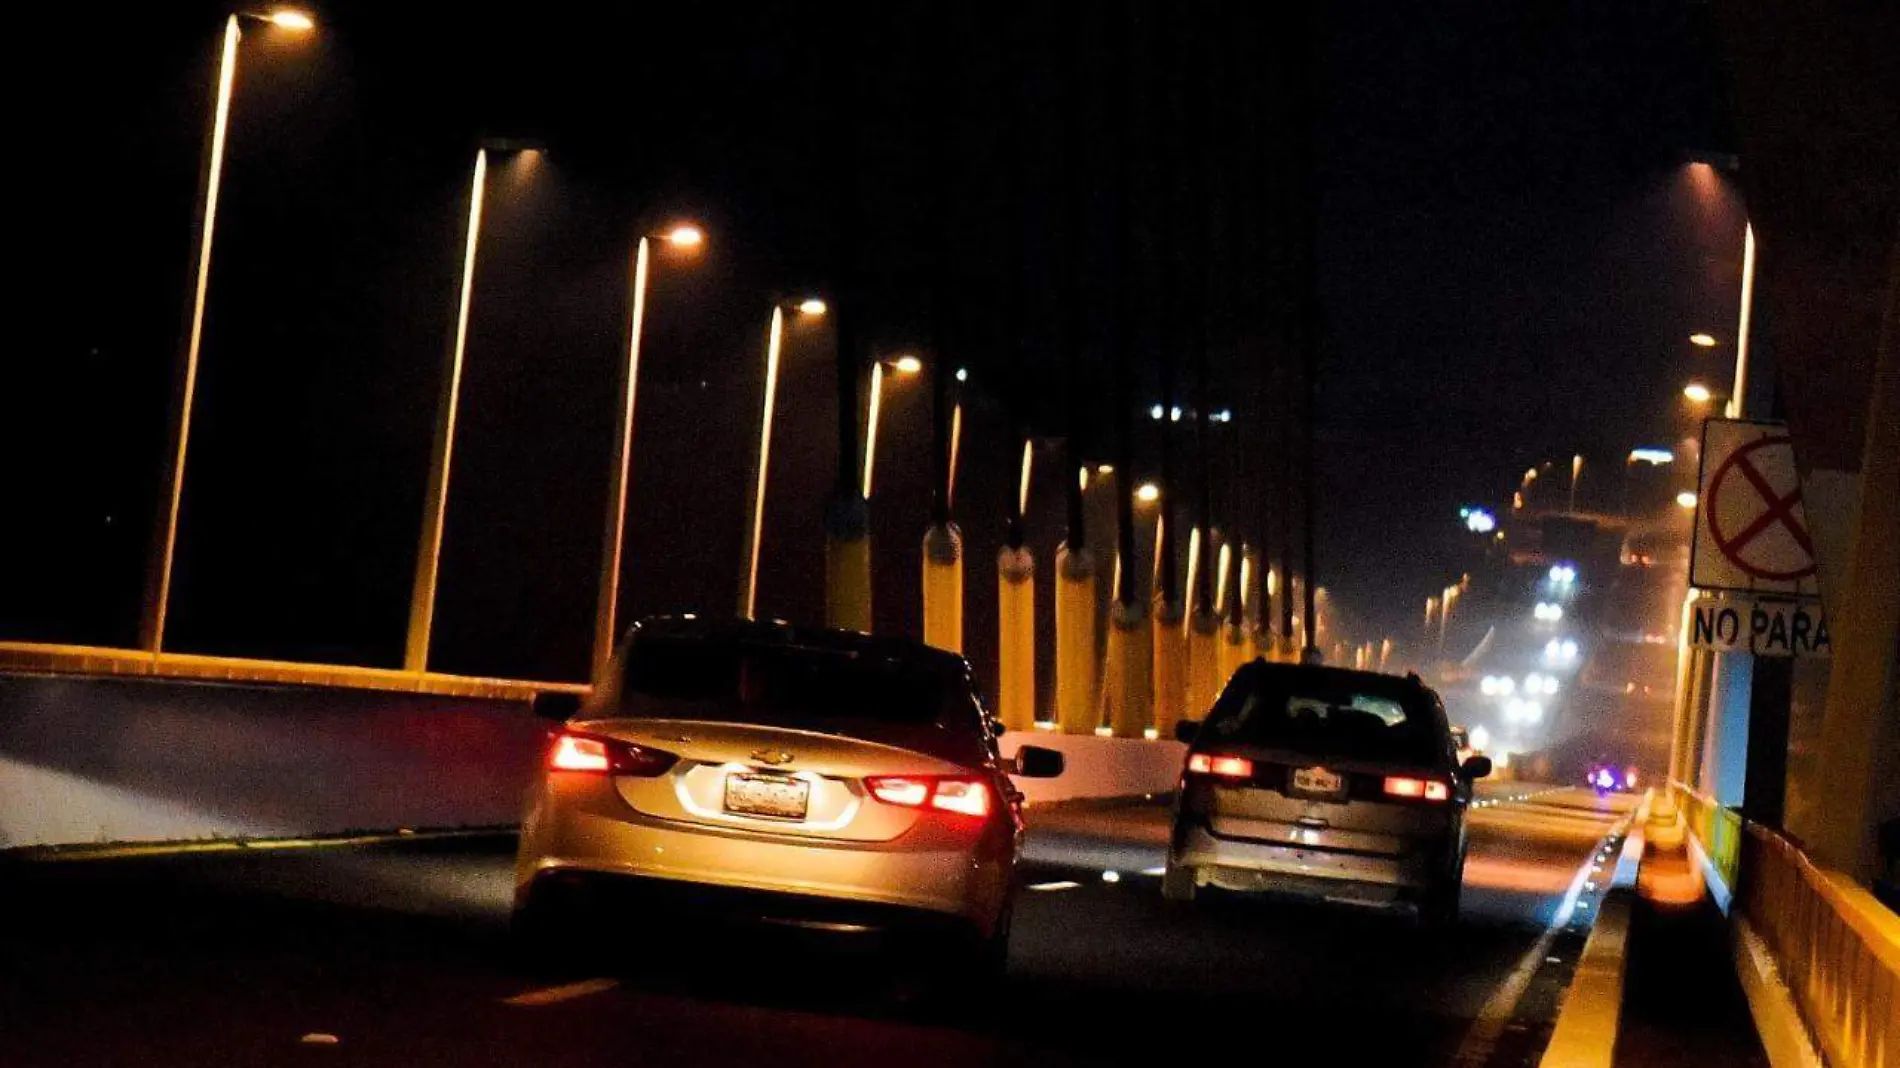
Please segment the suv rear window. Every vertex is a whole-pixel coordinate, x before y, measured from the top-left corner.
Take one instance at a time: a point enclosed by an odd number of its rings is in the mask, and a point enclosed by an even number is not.
[[[722,640],[662,637],[638,639],[628,648],[620,692],[679,703],[666,714],[682,718],[729,722],[755,722],[777,720],[866,720],[890,723],[931,723],[947,711],[960,682],[943,667],[923,660],[856,651]]]
[[[1317,757],[1396,761],[1426,765],[1437,763],[1445,751],[1433,705],[1426,692],[1395,679],[1335,671],[1271,669],[1252,665],[1238,672],[1216,704],[1203,731],[1208,739],[1287,750]]]

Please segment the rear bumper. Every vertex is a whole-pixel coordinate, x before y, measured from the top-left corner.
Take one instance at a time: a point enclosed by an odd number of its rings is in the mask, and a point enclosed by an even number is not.
[[[647,817],[627,806],[606,778],[552,775],[537,786],[526,814],[516,868],[515,906],[522,907],[538,886],[591,887],[589,891],[646,896],[670,915],[686,913],[876,928],[950,924],[990,935],[1007,903],[1013,869],[1014,835],[1005,823],[980,830],[923,823],[890,842],[800,841]]]
[[[1196,884],[1238,891],[1287,893],[1311,896],[1344,896],[1380,900],[1401,900],[1438,885],[1455,869],[1448,855],[1452,845],[1450,837],[1412,840],[1407,850],[1397,854],[1380,854],[1296,844],[1282,844],[1218,836],[1202,823],[1184,821],[1177,826],[1169,856],[1170,866],[1194,870]]]

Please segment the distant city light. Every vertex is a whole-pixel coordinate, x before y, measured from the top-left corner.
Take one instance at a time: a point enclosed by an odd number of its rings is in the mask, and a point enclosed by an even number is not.
[[[1712,398],[1713,394],[1709,387],[1699,382],[1691,382],[1684,387],[1683,394],[1690,401],[1699,404],[1708,402]]]
[[[955,378],[958,383],[965,383],[968,379],[968,373],[967,368],[959,367],[955,373]]]
[[[1490,533],[1496,529],[1496,517],[1486,509],[1475,508],[1461,509],[1467,529],[1472,532],[1481,534]]]
[[[1629,453],[1628,462],[1642,462],[1657,466],[1671,464],[1675,458],[1674,453],[1667,449],[1648,447],[1635,448]]]
[[[1221,423],[1228,423],[1232,421],[1233,415],[1232,410],[1223,408],[1212,412],[1209,417],[1212,422]]]
[[[1717,339],[1708,333],[1699,332],[1689,335],[1689,342],[1697,347],[1706,348],[1714,347],[1717,343]]]
[[[1169,409],[1168,413],[1169,421],[1174,422],[1179,422],[1182,417],[1183,411],[1179,406],[1174,406]]]
[[[1548,666],[1566,666],[1574,663],[1578,655],[1578,644],[1573,640],[1552,638],[1546,644],[1543,651],[1543,661]]]
[[[1555,586],[1570,586],[1576,581],[1576,572],[1573,566],[1567,565],[1554,565],[1549,569],[1548,576],[1549,582]]]
[[[1516,691],[1516,681],[1508,676],[1484,676],[1480,683],[1480,692],[1487,696],[1510,696]]]
[[[1151,406],[1150,413],[1152,419],[1158,421],[1162,420],[1166,413],[1166,408],[1161,404],[1158,403]]]
[[[1678,494],[1676,498],[1676,502],[1682,509],[1694,509],[1697,505],[1698,501],[1697,494],[1691,491],[1683,491]]]
[[[1148,482],[1140,485],[1134,493],[1137,500],[1146,503],[1152,503],[1158,500],[1160,495],[1160,488],[1154,482]]]

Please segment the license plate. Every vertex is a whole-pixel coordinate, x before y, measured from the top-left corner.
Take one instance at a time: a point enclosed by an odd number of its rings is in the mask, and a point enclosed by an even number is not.
[[[1321,767],[1295,768],[1292,774],[1292,789],[1296,792],[1315,795],[1334,796],[1343,794],[1345,785],[1344,776]]]
[[[809,803],[810,782],[797,778],[739,773],[728,773],[725,781],[724,808],[731,813],[772,818],[801,820],[806,817]]]

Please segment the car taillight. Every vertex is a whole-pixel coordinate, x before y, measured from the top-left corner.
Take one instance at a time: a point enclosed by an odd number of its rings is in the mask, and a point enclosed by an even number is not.
[[[552,770],[595,772],[604,772],[609,769],[610,763],[605,744],[602,740],[569,734],[560,734],[550,754],[549,765]]]
[[[989,790],[985,784],[976,779],[940,779],[931,798],[932,807],[947,811],[975,817],[985,817],[989,811]]]
[[[620,741],[564,731],[558,735],[549,755],[548,764],[550,770],[599,773],[639,777],[655,777],[673,766],[678,757],[671,753]]]
[[[1450,797],[1450,785],[1444,781],[1409,777],[1386,777],[1383,785],[1384,793],[1390,796],[1438,802],[1448,801]]]
[[[914,808],[928,807],[967,816],[984,817],[990,813],[990,789],[981,779],[972,777],[928,776],[904,776],[900,777],[872,777],[865,780],[867,788],[879,801],[896,806]]]
[[[1211,775],[1224,778],[1241,779],[1251,778],[1254,773],[1253,761],[1242,757],[1201,753],[1194,753],[1189,756],[1187,769],[1190,773]]]

